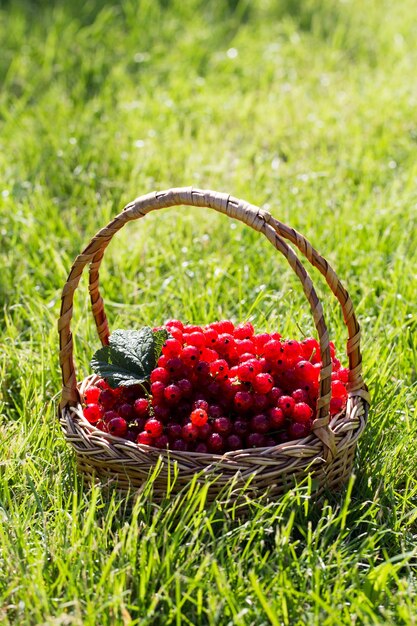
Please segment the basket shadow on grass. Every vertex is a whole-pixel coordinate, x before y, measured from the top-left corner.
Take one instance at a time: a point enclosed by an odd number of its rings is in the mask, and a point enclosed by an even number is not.
[[[308,476],[300,484],[295,484],[280,498],[270,499],[267,491],[260,496],[254,496],[250,478],[243,488],[239,485],[239,497],[236,499],[237,480],[224,487],[214,502],[209,502],[210,487],[217,481],[208,479],[200,480],[202,475],[196,475],[190,484],[174,495],[169,494],[158,505],[152,499],[154,482],[161,468],[156,466],[142,490],[128,493],[122,492],[111,482],[100,486],[103,502],[97,513],[99,518],[108,518],[110,509],[117,509],[118,514],[112,517],[111,528],[116,533],[125,523],[133,523],[143,527],[155,526],[161,528],[168,538],[178,533],[178,529],[182,528],[183,539],[197,527],[202,525],[208,532],[208,537],[214,541],[236,533],[241,533],[240,548],[245,550],[245,544],[253,542],[255,528],[261,554],[275,549],[277,528],[291,525],[291,539],[296,546],[300,556],[313,535],[320,536],[320,543],[327,546],[340,541],[351,551],[358,549],[365,537],[372,536],[376,550],[374,556],[376,560],[394,557],[404,551],[404,535],[398,531],[398,520],[393,519],[395,508],[393,490],[378,491],[371,476],[361,470],[359,477],[353,476],[345,487],[338,492],[322,491],[318,498],[315,494],[316,488],[314,481]]]

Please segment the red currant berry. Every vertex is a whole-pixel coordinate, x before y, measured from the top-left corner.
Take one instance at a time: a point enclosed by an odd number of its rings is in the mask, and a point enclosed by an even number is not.
[[[266,414],[259,414],[252,417],[250,421],[250,426],[252,431],[256,433],[264,433],[268,432],[270,426],[270,422]]]
[[[330,412],[331,416],[337,415],[337,414],[341,412],[345,405],[345,399],[341,398],[331,398],[330,407]]]
[[[182,322],[180,320],[174,319],[170,319],[165,322],[164,326],[169,329],[172,327],[178,328],[178,329],[182,331],[184,330],[184,326]]]
[[[235,434],[242,437],[246,435],[249,431],[249,423],[245,420],[236,420],[233,425],[233,430]]]
[[[283,411],[278,407],[274,407],[269,410],[268,414],[270,421],[270,425],[273,430],[281,428],[284,426],[286,420]]]
[[[184,440],[189,441],[193,441],[197,440],[199,433],[197,426],[192,423],[186,423],[182,428],[182,436]]]
[[[250,433],[246,438],[246,444],[247,448],[256,448],[265,447],[266,439],[264,434],[258,433],[254,432],[256,433]]]
[[[186,378],[185,378],[178,380],[177,385],[183,398],[187,398],[191,397],[193,391],[193,387],[191,381]]]
[[[155,439],[153,445],[157,448],[161,449],[165,449],[168,447],[169,441],[167,436],[165,435],[161,435]]]
[[[345,386],[340,380],[336,380],[331,383],[331,390],[332,398],[339,398],[346,399],[347,397],[347,391]]]
[[[190,367],[195,366],[198,362],[200,358],[200,353],[199,349],[195,346],[190,345],[183,348],[180,354],[180,358],[184,364]]]
[[[210,328],[205,328],[203,335],[204,333],[205,343],[206,347],[213,347],[216,343],[218,338],[218,334],[214,329]]]
[[[211,375],[220,379],[228,379],[229,368],[228,363],[223,359],[219,359],[210,363],[210,371]]]
[[[294,421],[304,424],[310,421],[313,414],[311,407],[307,403],[301,402],[294,405],[292,417]]]
[[[133,409],[135,416],[140,417],[144,417],[148,415],[149,411],[149,401],[145,398],[139,398],[134,402]]]
[[[114,419],[119,417],[118,413],[114,410],[110,410],[105,412],[102,418],[106,423],[107,424],[113,419]]]
[[[227,435],[231,433],[233,428],[233,425],[231,420],[227,417],[219,417],[214,420],[213,425],[213,429],[214,431],[223,435]]]
[[[203,348],[200,352],[200,358],[201,360],[210,364],[217,360],[218,360],[219,355],[217,351],[213,349],[209,348]]]
[[[98,380],[97,380],[95,384],[95,386],[102,390],[110,388],[106,380],[102,378]]]
[[[234,397],[234,406],[238,412],[245,412],[249,410],[252,406],[252,397],[250,393],[245,391],[238,391]]]
[[[133,408],[131,404],[127,403],[123,403],[118,407],[117,411],[120,416],[121,417],[127,420],[131,419],[133,416]]]
[[[217,433],[213,433],[208,437],[207,442],[207,446],[209,451],[213,453],[221,453],[224,447],[224,440],[221,434]]]
[[[144,432],[139,433],[136,440],[138,444],[153,445],[154,439],[150,434],[144,431]]]
[[[259,373],[255,378],[252,383],[255,391],[259,393],[266,394],[271,391],[274,386],[274,379],[270,374],[266,373]]]
[[[309,396],[306,390],[302,389],[296,389],[291,394],[296,403],[308,403],[309,401]]]
[[[117,396],[116,395],[112,389],[108,388],[101,391],[99,398],[99,402],[103,408],[107,410],[113,408],[117,400]]]
[[[116,417],[108,422],[108,432],[115,436],[122,437],[126,434],[127,430],[127,422],[121,417]]]
[[[311,427],[309,423],[292,422],[288,428],[288,433],[291,438],[295,439],[299,439],[307,436],[311,431]]]
[[[202,409],[196,409],[191,413],[190,417],[191,423],[195,425],[196,426],[203,426],[208,420],[208,416],[206,411]]]
[[[252,340],[254,342],[256,354],[261,355],[263,355],[264,351],[264,347],[266,343],[268,343],[271,339],[270,335],[267,333],[261,333],[263,334],[255,335]]]
[[[276,406],[280,397],[284,394],[281,388],[277,387],[273,387],[269,393],[268,395],[268,399],[272,405]]]
[[[239,435],[235,434],[232,434],[227,437],[226,442],[226,449],[229,450],[237,450],[242,449],[243,445],[243,443],[242,439]]]
[[[160,421],[153,418],[150,418],[145,424],[145,431],[154,438],[159,437],[163,432],[163,425]]]
[[[91,386],[86,390],[84,395],[86,404],[97,404],[98,402],[101,391],[99,387],[95,386]]]
[[[156,381],[151,384],[150,390],[152,395],[154,399],[162,399],[164,396],[165,384],[160,381]]]
[[[241,381],[248,382],[253,382],[255,378],[261,371],[261,366],[257,360],[256,361],[251,354],[251,358],[247,360],[243,363],[238,366],[238,376]]]
[[[177,385],[174,384],[167,386],[164,391],[164,397],[167,402],[171,405],[177,404],[180,401],[181,397],[181,391],[180,389]]]
[[[154,417],[158,420],[162,422],[166,422],[169,418],[171,414],[171,410],[167,405],[158,403],[153,405],[153,411]],[[146,414],[145,417],[148,417],[148,414]]]
[[[295,403],[294,399],[290,396],[281,396],[278,401],[278,406],[283,412],[286,417],[288,417],[292,416],[293,409],[295,405]]]
[[[157,381],[161,381],[162,383],[167,384],[170,380],[170,374],[166,368],[162,367],[156,367],[151,373],[150,378],[150,382],[153,383]]]
[[[177,357],[180,353],[182,349],[182,343],[176,339],[172,338],[173,339],[167,339],[162,348],[162,354],[170,359],[170,358]]]
[[[186,441],[185,441],[182,439],[177,439],[173,441],[172,446],[171,446],[173,450],[180,451],[187,451],[188,447]]]
[[[212,427],[209,422],[207,422],[203,425],[198,427],[199,434],[198,437],[201,440],[207,440],[207,439],[213,431]]]
[[[267,359],[275,361],[281,355],[282,351],[282,345],[280,341],[272,340],[266,343],[263,347],[263,356]]]
[[[101,419],[102,415],[102,409],[96,404],[91,403],[86,405],[83,410],[83,414],[87,421],[92,424],[95,424]]]
[[[254,334],[254,329],[253,325],[249,322],[245,322],[247,323],[240,324],[236,326],[233,332],[233,334],[235,338],[240,340],[251,339],[251,338]]]
[[[204,334],[201,332],[194,332],[187,335],[187,343],[188,345],[192,345],[196,347],[200,350],[206,346],[206,342]]]
[[[200,442],[196,445],[195,452],[198,453],[205,454],[208,452],[208,448],[206,444],[202,442]]]
[[[181,438],[182,432],[182,425],[174,422],[169,424],[168,424],[166,428],[168,438],[171,441]]]

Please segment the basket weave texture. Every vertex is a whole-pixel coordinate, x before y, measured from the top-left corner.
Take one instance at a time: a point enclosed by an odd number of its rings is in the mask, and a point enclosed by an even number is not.
[[[357,441],[365,428],[368,413],[369,395],[361,373],[360,330],[349,295],[328,263],[301,234],[272,217],[269,212],[226,194],[189,187],[156,192],[135,199],[104,228],[100,230],[74,262],[62,293],[61,315],[58,323],[60,338],[60,359],[63,385],[59,416],[65,437],[76,453],[78,467],[88,478],[115,483],[122,490],[141,489],[157,464],[159,469],[154,481],[153,497],[156,501],[166,496],[168,484],[171,493],[185,487],[197,472],[199,480],[216,479],[210,488],[209,499],[214,500],[219,492],[233,480],[238,489],[249,482],[252,494],[260,494],[267,490],[271,497],[281,495],[297,481],[303,481],[309,473],[314,478],[319,492],[324,488],[334,490],[341,487],[351,475]],[[162,450],[128,441],[103,432],[87,422],[82,413],[81,397],[86,388],[96,380],[96,376],[89,376],[78,384],[73,359],[73,342],[70,326],[73,310],[73,297],[85,266],[89,265],[89,287],[93,313],[101,343],[107,346],[110,333],[99,288],[99,269],[105,251],[112,238],[127,222],[145,217],[151,211],[178,205],[212,208],[242,222],[263,234],[286,259],[300,280],[311,311],[320,342],[322,362],[317,410],[311,434],[306,438],[270,447],[228,452],[221,455]],[[341,306],[348,335],[346,352],[349,360],[348,400],[346,409],[331,419],[329,411],[332,369],[328,334],[321,305],[310,277],[287,240],[292,243],[322,275]],[[173,474],[176,481],[172,487]]]

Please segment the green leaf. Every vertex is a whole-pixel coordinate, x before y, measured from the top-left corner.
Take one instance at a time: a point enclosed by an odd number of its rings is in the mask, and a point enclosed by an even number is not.
[[[118,330],[113,332],[109,339],[109,345],[103,347],[96,351],[91,360],[91,367],[97,374],[106,379],[111,387],[127,386],[148,381],[151,373],[155,367],[163,344],[169,335],[165,329],[154,331],[149,327],[145,327],[140,330]]]

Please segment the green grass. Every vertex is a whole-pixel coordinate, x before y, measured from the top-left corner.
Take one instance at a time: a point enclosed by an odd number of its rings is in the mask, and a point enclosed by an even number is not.
[[[303,0],[170,0],[59,2],[19,0],[0,4],[0,373],[0,624],[30,625],[282,625],[417,624],[414,601],[417,589],[417,419],[417,229],[416,2]],[[55,417],[60,385],[57,326],[61,290],[73,260],[97,230],[134,197],[153,190],[188,185],[228,192],[269,209],[275,216],[302,231],[331,262],[349,289],[362,325],[365,376],[374,397],[368,427],[359,445],[354,480],[345,494],[330,497],[320,508],[311,501],[307,484],[276,502],[253,501],[247,522],[237,519],[232,504],[205,505],[206,489],[192,484],[189,491],[158,507],[151,502],[152,480],[131,508],[122,497],[84,486]],[[203,322],[224,317],[252,320],[259,329],[278,329],[295,338],[313,332],[313,324],[299,284],[269,243],[247,228],[207,209],[169,209],[128,225],[109,248],[100,274],[111,328],[158,323],[171,316]],[[88,372],[89,358],[98,345],[84,281],[76,301],[73,328],[79,377]],[[346,334],[340,314],[321,277],[314,273],[332,337],[342,354]]]

